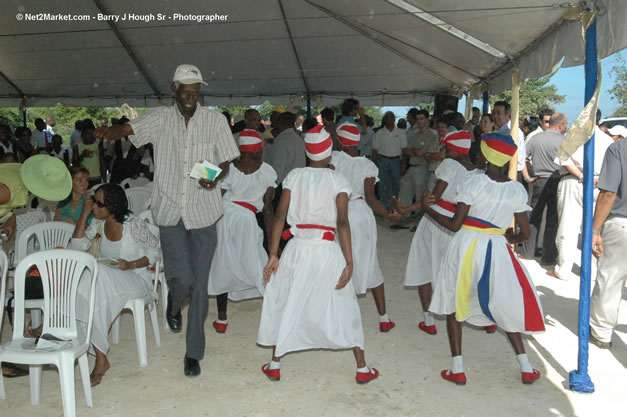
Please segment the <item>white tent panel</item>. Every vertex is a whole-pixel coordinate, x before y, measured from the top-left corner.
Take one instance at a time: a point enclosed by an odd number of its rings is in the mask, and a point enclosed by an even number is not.
[[[224,0],[175,2],[171,0],[3,0],[3,13],[0,19],[0,71],[9,82],[0,77],[0,106],[17,105],[22,101],[21,91],[27,96],[29,105],[40,106],[57,104],[115,106],[126,102],[137,107],[171,103],[171,77],[177,64],[192,63],[198,66],[210,85],[202,90],[202,104],[257,104],[267,99],[277,103],[301,102],[308,95],[318,102],[331,104],[351,95],[367,105],[412,105],[438,92],[459,93],[478,83],[487,83],[494,94],[510,86],[512,59],[519,63],[522,77],[536,77],[549,73],[565,58],[563,65],[576,65],[584,62],[579,22],[562,22],[568,10],[545,0],[437,0],[406,0],[402,7],[414,6],[504,53],[500,58],[483,50],[385,0]],[[598,21],[599,57],[604,57],[627,46],[627,8],[618,0],[599,0],[603,12]],[[126,20],[113,23],[102,21],[17,21],[16,13],[86,14],[94,18],[104,10],[110,14],[165,15],[166,19],[147,22]],[[209,23],[172,20],[175,14],[228,14],[227,21]]]

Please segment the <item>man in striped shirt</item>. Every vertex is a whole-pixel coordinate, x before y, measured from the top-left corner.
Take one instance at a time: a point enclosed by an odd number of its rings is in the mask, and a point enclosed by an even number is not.
[[[221,193],[217,184],[228,172],[229,162],[239,157],[239,152],[225,118],[222,114],[199,105],[201,83],[206,85],[198,68],[192,65],[179,65],[173,79],[172,90],[175,94],[175,105],[168,107],[160,107],[125,124],[97,129],[96,135],[107,140],[115,140],[128,135],[136,148],[152,142],[154,148],[155,168],[151,209],[155,223],[159,226],[165,273],[169,289],[168,305],[166,319],[170,328],[177,333],[182,327],[181,307],[185,299],[190,298],[186,339],[186,351],[184,363],[185,376],[195,376],[200,374],[199,362],[204,356],[205,345],[204,324],[208,308],[208,275],[217,241],[216,223],[223,213]],[[221,174],[212,181],[192,179],[189,174],[194,164],[205,160],[222,168]]]

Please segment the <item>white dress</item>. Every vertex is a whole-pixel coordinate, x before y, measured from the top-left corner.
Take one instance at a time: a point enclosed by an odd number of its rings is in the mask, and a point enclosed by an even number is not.
[[[486,175],[468,176],[457,197],[458,201],[470,205],[470,210],[462,228],[452,238],[444,256],[434,287],[430,311],[439,314],[450,314],[455,312],[458,321],[466,321],[477,326],[496,324],[507,332],[530,333],[544,331],[543,315],[540,301],[530,276],[509,245],[504,235],[505,229],[509,227],[515,213],[528,212],[527,193],[522,185],[515,181],[495,182]]]
[[[453,233],[442,226],[426,214],[421,220],[413,237],[408,258],[404,283],[405,286],[419,286],[430,283],[437,277],[442,258],[452,237]],[[438,204],[432,208],[439,213],[448,217],[453,217],[457,201],[456,197],[460,186],[468,175],[473,175],[482,171],[477,170],[469,171],[458,162],[450,158],[445,158],[435,171],[436,180],[443,180],[448,184],[442,195]]]
[[[352,157],[344,152],[333,151],[331,163],[335,169],[347,178],[352,187],[352,191],[348,207],[348,215],[351,228],[352,253],[354,269],[351,279],[357,295],[366,293],[367,289],[379,287],[384,281],[383,275],[379,265],[377,251],[377,235],[376,222],[373,212],[364,199],[365,194],[364,187],[365,178],[375,178],[376,183],[378,179],[378,168],[373,162],[364,157]]]
[[[322,168],[298,168],[291,171],[283,182],[283,187],[292,193],[287,218],[294,236],[288,243],[282,255],[277,272],[267,284],[264,299],[257,343],[266,346],[276,345],[276,356],[280,357],[291,351],[322,348],[335,349],[358,347],[364,349],[364,339],[360,312],[352,282],[339,290],[334,289],[346,264],[339,245],[332,241],[324,239],[334,232],[311,228],[299,228],[298,225],[317,225],[335,228],[337,223],[336,196],[340,193],[350,194],[351,187],[346,178],[336,171]]]
[[[108,335],[110,327],[130,299],[144,298],[146,304],[157,298],[151,283],[151,273],[144,268],[133,270],[121,271],[117,265],[111,265],[101,262],[98,267],[99,272],[95,287],[95,301],[91,340],[92,345],[107,355],[109,348]],[[88,250],[97,234],[101,234],[100,258],[104,258],[117,260],[121,258],[131,262],[146,256],[149,260],[151,265],[159,259],[159,239],[149,232],[146,222],[130,214],[123,225],[123,234],[122,239],[116,242],[109,241],[103,231],[104,221],[94,219],[85,231],[85,237],[79,239],[73,238],[70,243],[72,249],[81,250]],[[90,279],[81,279],[78,289],[77,316],[81,329],[84,335],[88,316],[88,296],[90,285]]]
[[[228,174],[221,183],[221,187],[227,192],[223,195],[224,207],[224,214],[217,224],[218,243],[213,259],[209,275],[208,288],[208,295],[217,295],[229,292],[229,298],[234,301],[262,296],[264,292],[263,277],[263,269],[267,263],[268,257],[263,245],[263,232],[258,225],[255,214],[263,209],[263,197],[269,187],[276,187],[277,174],[270,165],[263,163],[258,170],[250,174],[244,174],[231,163]]]

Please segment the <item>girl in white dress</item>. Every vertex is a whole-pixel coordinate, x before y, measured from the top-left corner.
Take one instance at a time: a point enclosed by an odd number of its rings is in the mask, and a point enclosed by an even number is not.
[[[273,213],[272,202],[277,174],[271,166],[261,161],[263,144],[260,134],[252,129],[246,129],[239,133],[239,142],[240,158],[231,164],[228,175],[219,183],[223,191],[224,214],[217,224],[218,243],[209,274],[208,293],[217,297],[218,319],[212,323],[214,328],[218,333],[225,333],[228,325],[227,314],[228,298],[235,301],[262,296],[264,292],[263,269],[269,259],[263,245],[263,232],[257,222],[256,213],[262,211],[266,231],[270,232]]]
[[[397,213],[389,212],[381,202],[375,197],[374,190],[375,184],[378,180],[378,168],[373,162],[364,157],[359,157],[357,149],[360,137],[359,128],[352,123],[345,122],[338,126],[337,131],[338,140],[340,144],[340,150],[332,153],[331,165],[348,179],[352,189],[348,206],[348,215],[351,226],[351,237],[354,266],[352,277],[353,285],[357,295],[365,294],[370,288],[379,314],[379,328],[381,332],[389,332],[396,324],[387,317],[386,310],[384,280],[382,272],[379,265],[377,253],[377,235],[376,222],[373,212],[393,222],[398,222],[401,218]]]
[[[437,333],[433,314],[428,311],[432,296],[432,281],[437,277],[442,258],[453,235],[451,231],[443,227],[429,216],[424,216],[420,222],[412,240],[406,270],[404,286],[417,286],[424,316],[424,320],[418,324],[418,328],[433,336]],[[443,138],[441,143],[446,145],[446,158],[438,167],[435,172],[436,182],[432,194],[436,202],[432,209],[445,216],[453,217],[457,201],[456,196],[459,187],[467,176],[478,172],[475,166],[471,164],[468,155],[471,144],[471,133],[466,131],[451,132]],[[421,201],[409,207],[403,207],[398,200],[394,200],[397,211],[403,215],[408,212],[420,210],[423,206]]]
[[[99,266],[99,276],[95,286],[95,301],[91,341],[96,358],[94,368],[91,374],[91,386],[99,385],[110,365],[107,355],[109,350],[108,333],[112,324],[129,300],[144,297],[146,305],[156,298],[151,283],[151,274],[144,268],[155,263],[159,256],[159,239],[149,232],[148,226],[143,220],[129,214],[127,198],[122,188],[115,184],[106,184],[98,188],[95,195],[85,201],[81,215],[76,225],[70,244],[71,249],[81,250],[96,249],[94,255],[107,261]],[[78,290],[77,319],[86,326],[88,315],[88,304],[89,280],[81,280]],[[94,220],[87,227],[87,219],[93,213]]]
[[[261,345],[273,347],[272,361],[262,366],[262,371],[272,380],[280,380],[280,357],[289,352],[310,349],[353,349],[357,364],[356,382],[366,383],[378,377],[378,371],[366,365],[364,353],[364,339],[360,312],[351,278],[353,267],[351,244],[351,234],[348,217],[348,198],[352,189],[345,177],[328,167],[331,157],[332,139],[321,125],[307,131],[305,138],[306,153],[310,163],[309,167],[293,169],[283,181],[283,192],[275,214],[270,243],[270,258],[264,270],[264,279],[267,283],[257,341]],[[279,262],[278,256],[279,238],[286,218],[293,238],[289,240]],[[339,238],[339,245],[335,244],[336,232]]]
[[[514,349],[520,366],[522,383],[531,384],[540,377],[540,372],[532,368],[525,352],[521,334],[544,331],[543,315],[539,299],[529,274],[514,253],[510,245],[524,241],[529,237],[527,193],[519,182],[510,180],[502,174],[501,168],[515,153],[517,148],[510,136],[493,133],[482,137],[479,166],[486,164],[485,175],[468,175],[458,194],[456,210],[453,217],[444,216],[431,207],[426,207],[426,213],[447,229],[456,232],[449,244],[441,264],[434,288],[430,309],[433,313],[447,315],[447,327],[452,357],[452,368],[441,372],[443,379],[462,385],[466,383],[461,346],[461,322],[465,321],[477,326],[496,324],[505,331]],[[519,226],[519,234],[514,234],[508,227],[514,216]],[[423,206],[427,206],[430,196],[423,196]]]

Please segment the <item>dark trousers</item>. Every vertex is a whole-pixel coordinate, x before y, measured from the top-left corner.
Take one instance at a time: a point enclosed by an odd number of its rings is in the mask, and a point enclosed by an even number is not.
[[[546,215],[545,228],[543,238],[543,252],[541,261],[545,263],[555,263],[557,260],[557,252],[556,239],[558,224],[557,199],[557,188],[561,178],[559,171],[555,171],[550,177],[544,178],[538,178],[534,183],[531,205],[532,209],[529,220],[530,224],[530,237],[522,246],[521,255],[526,258],[532,259],[534,258],[537,241],[537,236],[542,220],[543,213],[546,207]]]
[[[175,226],[160,226],[160,236],[163,255],[164,269],[172,304],[172,311],[178,311],[186,299],[190,298],[187,321],[186,342],[186,356],[192,359],[200,360],[204,357],[205,345],[204,323],[208,313],[208,281],[209,271],[217,243],[217,229],[215,224],[207,227],[196,229],[186,229],[181,218]]]

